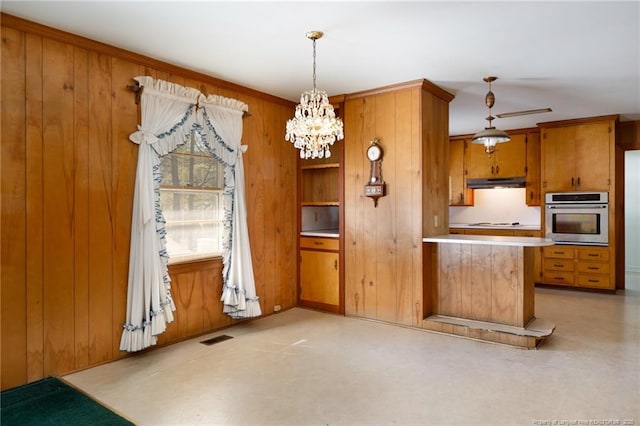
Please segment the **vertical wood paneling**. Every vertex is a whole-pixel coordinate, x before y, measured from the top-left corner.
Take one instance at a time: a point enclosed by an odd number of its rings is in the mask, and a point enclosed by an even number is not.
[[[493,301],[491,309],[492,322],[519,326],[523,326],[522,321],[520,309],[514,309],[514,306],[521,306],[517,300],[522,300],[522,296],[519,292],[523,284],[518,281],[520,276],[524,275],[519,265],[519,260],[518,252],[522,252],[522,248],[509,246],[492,246],[491,260],[492,278],[492,287]]]
[[[465,264],[469,266],[467,273],[463,278],[463,283],[469,283],[468,287],[470,291],[467,307],[463,312],[461,316],[473,318],[483,321],[491,321],[492,285],[492,272],[491,251],[489,246],[483,245],[472,245],[469,249],[471,255]]]
[[[73,47],[62,43],[43,39],[43,65],[46,70],[43,75],[43,135],[45,143],[43,151],[44,227],[43,233],[44,253],[44,310],[45,332],[44,375],[69,371],[75,367],[74,352],[74,237],[73,233],[74,203],[74,138]]]
[[[32,381],[43,377],[44,372],[43,357],[43,335],[44,331],[43,312],[43,243],[42,239],[43,225],[43,186],[42,163],[43,159],[42,118],[42,37],[27,34],[26,41],[26,148],[28,155],[26,159],[26,216],[27,220],[26,233],[27,254],[26,259],[26,285],[27,297],[26,301],[27,313],[27,380]]]
[[[2,213],[0,226],[2,239],[1,244],[1,307],[2,311],[1,332],[1,358],[2,368],[1,381],[3,389],[24,383],[27,377],[26,308],[26,257],[27,252],[25,210],[25,200],[26,194],[25,173],[26,151],[24,122],[26,118],[25,109],[25,34],[3,27],[2,31],[1,106],[1,169],[2,177],[0,184]]]
[[[356,259],[358,266],[363,268],[360,291],[360,297],[362,308],[362,316],[369,318],[378,318],[378,299],[377,292],[378,288],[377,261],[378,248],[377,244],[378,234],[378,215],[371,199],[363,196],[363,186],[370,180],[370,167],[369,162],[366,158],[366,149],[374,138],[383,136],[378,133],[376,120],[378,103],[375,97],[364,100],[361,114],[362,126],[362,134],[356,152],[356,165],[360,166],[358,170],[362,177],[361,184],[355,190],[360,202],[358,206],[362,211],[357,218],[358,222],[350,226],[356,225],[359,240],[362,247],[361,256]],[[382,164],[383,176],[386,165]]]
[[[74,48],[74,150],[75,154],[74,175],[75,179],[74,198],[74,249],[75,283],[74,287],[75,339],[75,368],[82,368],[90,365],[90,323],[91,319],[90,294],[90,269],[89,264],[90,242],[89,234],[90,230],[90,183],[89,178],[90,160],[89,125],[90,119],[89,96],[89,55],[87,51],[79,48]]]
[[[89,230],[89,299],[90,319],[89,323],[90,337],[90,362],[93,364],[112,359],[112,292],[113,223],[112,182],[113,156],[111,126],[112,97],[111,92],[111,61],[109,56],[90,51],[89,58],[89,139],[85,141],[89,146]]]
[[[282,231],[278,239],[281,249],[280,260],[276,266],[276,270],[279,274],[278,292],[280,299],[276,301],[282,306],[294,306],[297,301],[297,287],[289,284],[297,282],[297,242],[298,224],[292,218],[297,217],[297,209],[296,188],[294,184],[297,180],[297,151],[292,145],[284,140],[284,124],[291,116],[293,109],[282,106],[278,106],[279,116],[277,121],[280,131],[278,138],[279,142],[282,146],[279,155],[280,170],[277,174],[279,198],[283,201],[282,208],[277,210],[282,213],[282,217],[276,219],[281,223]]]
[[[264,230],[265,250],[263,258],[264,272],[262,279],[256,289],[257,293],[263,295],[264,299],[261,304],[262,308],[267,312],[273,312],[275,293],[275,288],[272,284],[267,287],[267,283],[276,283],[276,273],[275,268],[277,264],[279,224],[277,219],[283,218],[278,210],[283,202],[277,196],[276,180],[277,160],[281,145],[287,141],[279,138],[280,132],[276,127],[275,120],[277,116],[275,109],[264,109],[262,114],[263,120],[263,137],[262,152],[264,187]]]
[[[396,129],[400,111],[396,108],[397,94],[393,92],[376,96],[375,125],[376,136],[380,138],[380,142],[385,150],[382,165],[382,175],[387,184],[387,196],[379,199],[377,209],[371,201],[367,207],[375,212],[375,239],[374,243],[375,251],[375,262],[370,263],[376,290],[377,319],[396,323],[397,301],[397,285],[396,274],[398,261],[397,250],[397,223],[398,219],[396,215],[398,193],[405,190],[404,182],[400,180],[401,174],[398,170],[399,164],[395,161],[403,159],[399,152],[403,149],[403,142],[397,140]]]
[[[365,178],[362,171],[362,157],[361,150],[363,125],[364,121],[361,115],[365,104],[364,98],[344,103],[345,113],[344,127],[345,137],[344,160],[344,200],[345,206],[344,211],[345,231],[344,240],[345,251],[344,256],[345,286],[345,311],[346,315],[359,316],[363,315],[362,287],[364,286],[364,266],[362,252],[363,245],[361,239],[361,231],[358,226],[362,227],[363,198],[357,189],[363,187]]]

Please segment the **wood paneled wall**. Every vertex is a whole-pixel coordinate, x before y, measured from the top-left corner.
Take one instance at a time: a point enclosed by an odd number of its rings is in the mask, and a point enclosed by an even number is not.
[[[422,237],[448,232],[448,103],[453,97],[425,80],[413,82],[346,96],[345,105],[345,203],[345,314],[413,326],[421,327],[424,313],[422,286],[423,267],[422,260]],[[373,138],[378,138],[383,149],[382,176],[387,185],[387,195],[379,199],[377,209],[371,199],[362,195],[370,174],[370,164],[366,157],[366,150]]]
[[[249,105],[250,116],[244,120],[243,143],[249,145],[245,161],[249,229],[257,291],[264,315],[272,312],[275,303],[286,309],[296,305],[296,152],[284,139],[284,127],[295,106],[290,102],[136,54],[2,14],[1,201],[1,337],[2,389],[104,363],[127,355],[119,350],[119,340],[125,319],[131,212],[138,147],[127,139],[138,123],[138,110],[133,93],[126,88],[134,76],[147,75],[196,88],[207,94],[217,94],[238,99]],[[164,345],[233,324],[232,320],[221,314],[220,259],[172,266],[172,293],[177,305],[176,319],[159,341]]]

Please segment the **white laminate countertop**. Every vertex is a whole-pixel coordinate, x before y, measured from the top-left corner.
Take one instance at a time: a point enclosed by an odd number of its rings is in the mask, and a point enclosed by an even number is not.
[[[553,240],[545,238],[527,237],[497,236],[471,235],[448,234],[444,235],[423,238],[423,242],[447,243],[470,244],[498,245],[509,246],[532,247],[538,247],[555,245],[554,244]]]
[[[335,230],[331,229],[333,230],[323,230],[305,231],[301,231],[300,236],[307,237],[318,237],[335,238],[339,238],[339,230]]]
[[[527,225],[523,224],[515,225],[508,225],[486,224],[480,225],[476,224],[464,223],[450,223],[449,226],[451,228],[476,229],[497,229],[520,230],[526,230],[541,231],[541,225]]]

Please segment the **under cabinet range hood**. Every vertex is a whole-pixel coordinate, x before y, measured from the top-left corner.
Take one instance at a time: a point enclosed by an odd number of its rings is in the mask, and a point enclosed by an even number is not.
[[[524,188],[526,185],[526,179],[523,177],[516,178],[487,178],[467,179],[467,187],[470,189],[478,189],[501,188]]]

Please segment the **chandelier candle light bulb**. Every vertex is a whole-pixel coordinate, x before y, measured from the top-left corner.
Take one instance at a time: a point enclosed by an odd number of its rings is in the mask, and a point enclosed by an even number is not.
[[[296,107],[294,118],[288,120],[286,127],[285,140],[292,142],[295,148],[300,149],[300,159],[326,158],[330,157],[330,147],[335,141],[343,139],[343,123],[335,114],[334,107],[329,103],[327,92],[316,89],[316,40],[322,37],[323,33],[319,31],[310,31],[305,35],[313,41],[313,89],[304,91],[300,98],[300,103]]]

